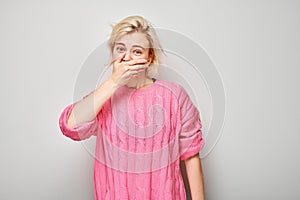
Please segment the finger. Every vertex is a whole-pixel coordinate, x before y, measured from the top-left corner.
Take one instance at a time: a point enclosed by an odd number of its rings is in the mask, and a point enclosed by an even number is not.
[[[125,71],[124,78],[129,78],[137,75],[139,73],[135,71],[127,71],[126,73]]]
[[[127,62],[128,65],[133,65],[142,64],[146,64],[147,63],[147,59],[138,59],[136,60],[132,60]]]
[[[135,71],[142,71],[146,69],[147,68],[149,67],[146,65],[135,65],[127,67],[130,69],[128,70]]]
[[[129,66],[128,66],[124,64],[123,63],[123,68],[125,71],[129,71],[130,70]]]

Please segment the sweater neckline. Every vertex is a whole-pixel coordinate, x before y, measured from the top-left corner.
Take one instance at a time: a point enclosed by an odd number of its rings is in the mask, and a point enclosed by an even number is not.
[[[123,89],[136,92],[143,92],[153,90],[153,88],[158,84],[156,83],[160,81],[159,80],[152,78],[153,82],[152,84],[144,88],[137,88],[139,89],[135,88],[132,88],[125,85],[121,86]]]

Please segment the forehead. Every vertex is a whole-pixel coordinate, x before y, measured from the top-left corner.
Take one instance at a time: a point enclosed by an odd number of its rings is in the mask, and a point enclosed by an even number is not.
[[[133,32],[120,37],[116,40],[116,43],[121,43],[125,45],[125,46],[129,48],[133,46],[138,45],[144,47],[149,47],[149,42],[146,38],[145,34],[138,32]]]

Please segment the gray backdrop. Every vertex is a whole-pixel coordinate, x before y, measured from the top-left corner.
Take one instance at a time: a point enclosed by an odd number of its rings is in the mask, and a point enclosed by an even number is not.
[[[300,198],[300,167],[299,150],[300,132],[299,81],[298,77],[300,62],[300,1],[293,0],[261,1],[234,0],[225,2],[220,0],[206,1],[82,1],[30,1],[0,1],[1,77],[1,127],[0,154],[1,158],[0,173],[0,199],[68,199],[79,200],[93,199],[93,158],[82,143],[72,141],[61,134],[58,125],[58,118],[64,107],[73,101],[76,81],[84,62],[93,51],[107,40],[110,30],[110,25],[129,15],[136,14],[142,15],[158,27],[175,31],[184,35],[202,47],[214,64],[223,82],[226,99],[226,112],[224,125],[219,135],[216,145],[202,160],[205,179],[205,187],[208,200],[288,199],[295,200]],[[211,116],[211,109],[206,109],[202,114],[208,125],[207,116]]]

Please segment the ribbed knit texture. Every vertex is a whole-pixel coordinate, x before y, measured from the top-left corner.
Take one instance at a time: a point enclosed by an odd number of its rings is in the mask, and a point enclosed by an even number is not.
[[[74,103],[66,107],[62,113],[59,121],[61,130],[64,135],[76,141],[87,139],[93,135],[97,137],[97,142],[95,152],[94,179],[95,200],[186,200],[186,194],[180,170],[180,161],[188,158],[199,153],[204,144],[204,140],[202,138],[200,114],[198,110],[194,105],[187,93],[182,86],[171,81],[157,80],[150,86],[143,89],[133,89],[126,86],[121,86],[103,106],[97,116],[93,121],[85,123],[73,128],[67,127],[67,121],[74,105]]]

